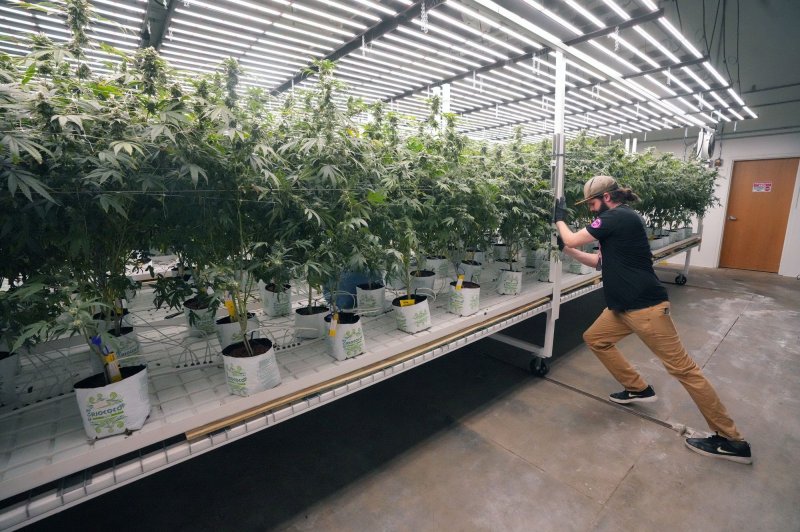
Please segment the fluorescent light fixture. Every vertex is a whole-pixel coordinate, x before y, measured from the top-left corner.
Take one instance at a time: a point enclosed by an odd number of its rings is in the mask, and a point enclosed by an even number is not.
[[[209,26],[190,21],[183,18],[177,18],[172,21],[173,25],[187,26],[208,32],[209,33],[193,33],[194,36],[210,39],[218,39],[215,35],[222,35],[234,38],[241,42],[242,41],[249,43],[255,42],[258,36],[252,35],[244,35],[240,32],[234,32],[220,29],[216,27]],[[172,32],[178,29],[173,26],[171,26]]]
[[[444,47],[448,49],[452,49],[457,51],[477,58],[485,62],[493,62],[492,58],[484,56],[458,46],[451,42],[439,39],[430,35],[405,26],[398,26],[396,30],[402,33],[413,35],[412,36]],[[479,63],[475,66],[481,66]]]
[[[378,3],[367,0],[353,0],[356,2],[366,6],[370,8],[384,13],[393,17],[395,17],[398,13],[395,11],[385,7]]]
[[[244,0],[224,0],[230,3],[240,6],[274,16],[278,17],[282,15],[281,11],[270,8],[263,6],[261,2],[257,3],[251,2]]]
[[[724,86],[729,85],[728,81],[719,74],[708,61],[704,61],[703,65],[715,78],[718,82]]]
[[[539,2],[531,0],[523,0],[523,2],[544,14],[577,36],[581,36],[584,34],[579,29],[568,22],[551,11],[547,9]]]
[[[670,51],[666,48],[657,40],[653,37],[647,32],[638,26],[633,29],[645,38],[649,42],[655,47],[663,54],[675,63],[679,63],[681,60]]]
[[[191,0],[191,7],[198,7],[222,13],[230,16],[242,18],[255,23],[259,23],[265,25],[271,25],[273,21],[259,17],[240,11],[228,9],[220,6],[216,3],[208,3],[197,0]],[[208,20],[209,17],[188,9],[177,8],[176,11]],[[211,19],[222,24],[227,24],[233,26],[238,25],[218,16]],[[243,27],[249,31],[254,31],[252,26]],[[279,14],[277,11],[275,14]]]
[[[316,15],[324,19],[335,21],[343,25],[353,27],[359,30],[366,30],[367,26],[366,25],[348,18],[341,17],[331,14],[330,12],[322,11],[309,7],[298,2],[294,2],[290,4],[292,9],[309,13]],[[353,34],[330,26],[322,25],[319,27],[330,28],[329,31],[338,32],[344,35],[354,36]],[[296,17],[301,21],[305,22],[308,19],[303,19]],[[281,15],[288,18],[289,18],[286,12]]]
[[[744,120],[744,117],[742,116],[733,109],[728,109],[729,112],[735,117],[739,120]]]
[[[272,26],[288,31],[301,34],[307,37],[312,37],[329,42],[337,46],[343,44],[342,40],[329,37],[312,32],[289,25],[278,22],[274,22]],[[302,41],[303,43],[308,45],[322,48],[324,45],[313,43],[310,41]],[[275,33],[268,33],[265,35],[284,38],[288,38],[288,37]],[[297,42],[301,42],[299,39],[291,39]]]
[[[682,67],[683,71],[688,73],[704,90],[709,90],[710,86],[703,80],[693,72],[690,68],[686,67]]]
[[[701,53],[670,23],[663,16],[657,20],[664,27],[677,39],[698,59],[703,57]]]
[[[743,107],[743,108],[745,112],[749,114],[753,119],[758,118],[758,115],[756,114],[746,106]]]
[[[508,60],[507,56],[490,48],[481,45],[464,36],[448,31],[437,25],[432,25],[428,25],[429,32],[431,32],[443,35],[455,42],[460,42],[502,60]],[[472,53],[470,54],[489,62],[494,61],[489,57],[483,56]],[[421,27],[422,29],[422,20],[414,18],[411,22]],[[453,49],[458,49],[455,45]],[[423,33],[422,35],[427,35]]]
[[[677,96],[677,92],[676,92],[667,86],[655,79],[652,75],[648,74],[643,77],[655,85],[661,90],[665,92],[671,96]]]
[[[586,9],[581,6],[573,0],[564,0],[569,6],[582,15],[599,28],[605,27],[605,24],[599,19]]]
[[[700,112],[700,109],[687,100],[683,97],[679,97],[678,100],[680,101],[688,108],[693,112]]]
[[[588,43],[594,47],[601,51],[616,61],[637,74],[642,71],[633,64],[622,58],[617,54],[603,46],[595,40],[593,40]]]
[[[519,55],[523,54],[526,52],[518,47],[517,47],[493,37],[487,33],[482,32],[479,30],[471,27],[437,10],[431,10],[429,16],[442,20],[458,28],[478,36],[483,39],[505,48]]]
[[[494,28],[502,31],[508,35],[538,50],[543,48],[542,45],[537,42],[530,39],[523,35],[504,26],[498,22],[456,2],[447,3],[447,7],[448,7],[463,13],[484,23]]]
[[[175,11],[181,15],[187,15],[191,17],[217,24],[249,32],[260,34],[264,32],[264,28],[253,26],[255,25],[245,25],[230,21],[223,17],[207,15],[181,8],[177,8]],[[272,24],[270,20],[254,17],[253,21],[267,25],[267,26]]]
[[[449,68],[459,67],[457,65],[453,65],[452,63],[440,60],[432,57],[417,53],[406,48],[398,47],[388,43],[383,40],[372,41],[373,47],[370,51],[374,51],[375,47],[384,48],[392,51],[396,54],[402,54],[419,59],[427,63],[432,63]],[[458,73],[450,71],[440,70],[441,72],[449,77],[455,76]],[[461,73],[465,72],[467,69],[462,68]],[[432,67],[428,67],[429,69],[433,69]]]
[[[745,103],[742,99],[732,88],[728,88],[727,90],[728,92],[735,100],[739,105],[743,106],[746,104]]]
[[[120,9],[143,14],[147,11],[143,8],[140,8],[132,5],[128,5],[124,3],[119,1],[109,0],[91,0],[95,3],[103,4],[111,6],[116,9]]]
[[[613,10],[621,17],[625,20],[630,20],[631,17],[620,7],[612,0],[603,0],[605,3],[607,5]]]
[[[431,48],[418,41],[404,38],[392,33],[384,35],[385,39],[395,41],[400,43],[429,51],[432,53],[453,61],[463,63],[471,68],[479,68],[481,64],[462,57],[449,54],[441,50]],[[409,28],[405,28],[401,26],[396,29],[405,33],[409,33],[415,36],[420,32]],[[450,48],[451,44],[441,40],[428,37],[434,42]]]

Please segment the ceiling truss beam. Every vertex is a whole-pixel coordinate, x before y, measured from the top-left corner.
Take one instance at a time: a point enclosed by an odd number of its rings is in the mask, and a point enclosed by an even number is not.
[[[144,18],[143,18],[139,47],[142,48],[152,47],[159,51],[164,38],[167,34],[173,16],[177,5],[180,0],[149,0]]]
[[[498,61],[458,75],[443,79],[434,83],[406,91],[391,98],[383,98],[384,102],[405,98],[427,89],[461,80],[473,75],[477,75],[508,66],[536,57],[541,57],[547,55],[554,50],[548,46],[539,50],[526,52],[504,60]],[[586,41],[611,34],[620,29],[631,27],[660,18],[664,12],[663,8],[626,21],[618,25],[606,27],[565,42],[565,46],[573,46]]]
[[[414,3],[395,17],[378,23],[342,46],[325,56],[324,60],[335,61],[360,48],[363,44],[367,44],[392,31],[402,24],[407,24],[420,14],[423,2],[429,12],[445,2],[447,0],[423,0]],[[277,96],[314,74],[317,70],[316,66],[310,65],[305,70],[271,91],[272,96]]]

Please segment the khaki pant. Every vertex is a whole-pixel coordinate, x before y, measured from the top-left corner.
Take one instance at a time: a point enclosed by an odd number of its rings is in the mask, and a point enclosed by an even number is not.
[[[668,372],[679,380],[696,404],[712,430],[727,438],[737,440],[743,439],[714,389],[701,370],[688,354],[682,344],[669,313],[670,303],[664,302],[649,308],[620,312],[606,308],[590,328],[585,331],[583,337],[588,346],[616,379],[628,391],[641,391],[648,385],[617,348],[615,343],[634,332],[662,362]]]

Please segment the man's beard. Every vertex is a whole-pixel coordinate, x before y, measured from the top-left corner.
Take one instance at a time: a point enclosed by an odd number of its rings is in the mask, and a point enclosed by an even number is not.
[[[609,209],[608,205],[603,202],[601,202],[600,207],[595,211],[593,212],[597,215],[599,215],[604,212],[608,210],[610,210]]]

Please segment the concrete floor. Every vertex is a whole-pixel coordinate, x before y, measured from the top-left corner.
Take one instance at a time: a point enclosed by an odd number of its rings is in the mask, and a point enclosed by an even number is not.
[[[417,530],[626,531],[729,530],[800,531],[800,280],[736,270],[691,269],[687,286],[668,285],[675,321],[687,348],[715,386],[754,452],[754,464],[750,466],[700,456],[687,450],[677,432],[633,413],[639,411],[667,422],[708,430],[684,389],[670,377],[637,337],[625,339],[620,346],[658,392],[659,402],[628,409],[603,400],[608,393],[621,389],[580,341],[580,333],[602,309],[602,297],[595,293],[565,306],[559,323],[556,354],[549,377],[540,380],[485,354],[507,348],[488,339],[369,389],[81,505],[32,526],[30,530],[71,530],[78,527],[117,530]],[[514,335],[541,336],[542,319],[533,319],[514,331]]]

